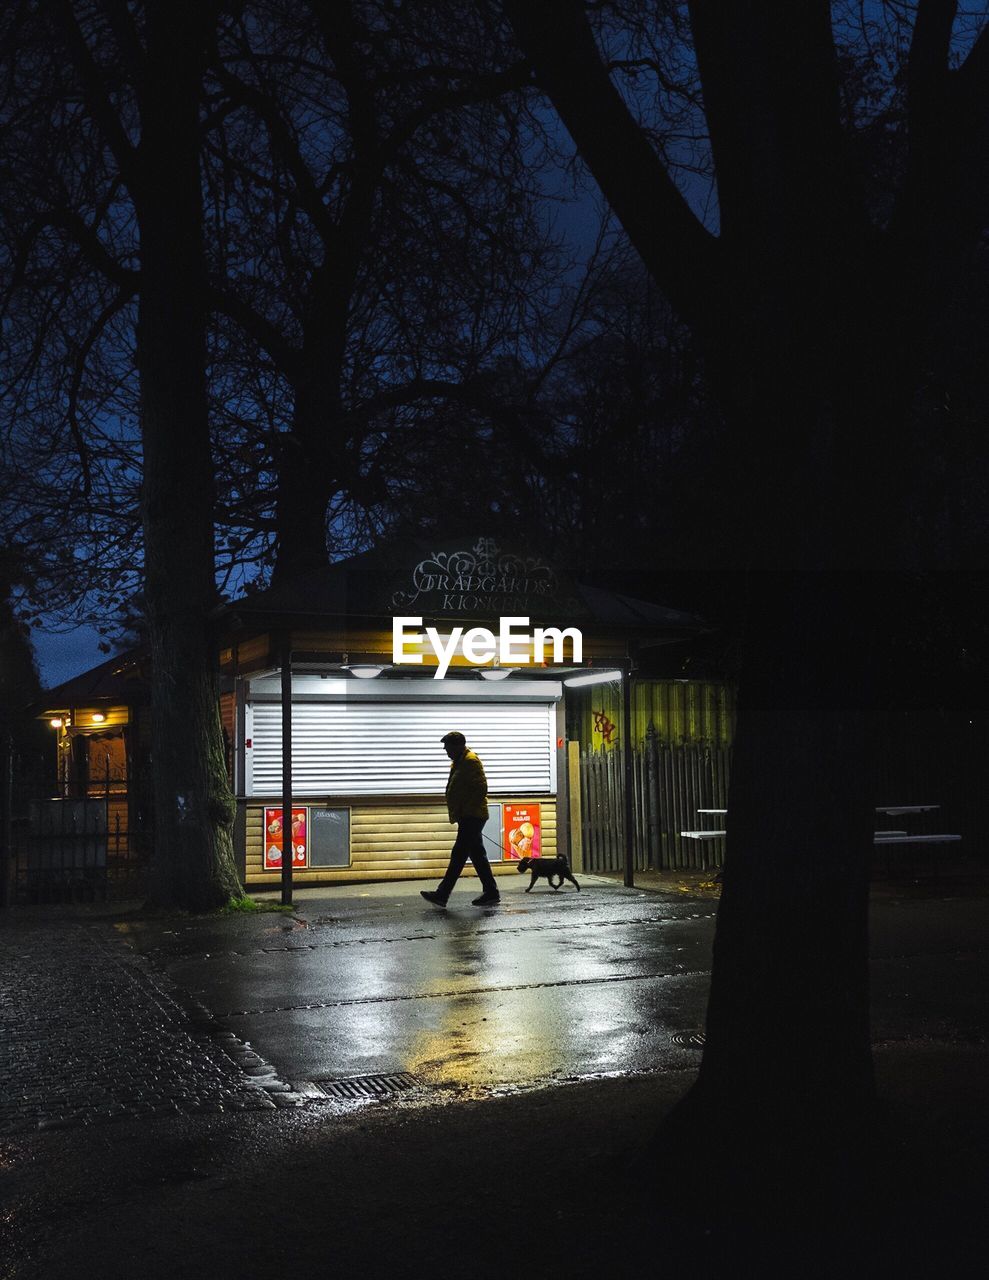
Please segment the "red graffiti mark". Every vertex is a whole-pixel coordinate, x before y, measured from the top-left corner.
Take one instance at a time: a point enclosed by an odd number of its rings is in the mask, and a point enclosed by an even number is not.
[[[613,736],[617,727],[608,717],[606,713],[602,711],[593,711],[595,732],[600,733],[605,743],[611,745]]]

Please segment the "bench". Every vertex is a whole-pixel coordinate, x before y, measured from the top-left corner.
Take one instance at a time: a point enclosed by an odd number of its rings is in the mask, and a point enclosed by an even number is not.
[[[944,834],[908,835],[906,831],[876,831],[874,835],[874,844],[947,843],[962,840],[961,834]],[[726,830],[697,830],[679,832],[681,838],[701,840],[719,838],[723,837],[727,834]]]
[[[899,833],[885,833],[877,832],[874,837],[874,844],[906,844],[929,843],[941,843],[956,842],[962,839],[961,834],[932,834],[910,835]]]
[[[941,832],[928,836],[907,836],[904,832],[878,831],[873,838],[873,844],[888,851],[885,857],[885,867],[888,877],[893,871],[892,855],[893,845],[906,845],[907,871],[914,875],[914,855],[917,845],[954,845],[963,838],[955,832]]]
[[[885,846],[904,845],[909,846],[947,844],[961,841],[961,834],[952,833],[910,835],[906,829],[881,829],[874,832],[873,840],[874,846]],[[940,809],[940,804],[876,806],[875,813],[891,816],[901,816],[930,813]],[[725,828],[704,830],[686,830],[679,833],[682,839],[701,841],[720,839],[727,835]],[[698,808],[698,815],[724,817],[728,812],[726,808]]]

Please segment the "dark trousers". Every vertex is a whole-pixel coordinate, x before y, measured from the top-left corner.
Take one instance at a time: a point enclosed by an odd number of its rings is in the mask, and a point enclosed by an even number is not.
[[[469,858],[478,876],[483,890],[487,893],[498,893],[497,885],[487,858],[481,833],[487,819],[477,817],[464,817],[458,821],[458,833],[452,849],[448,868],[436,891],[444,898],[448,899]]]

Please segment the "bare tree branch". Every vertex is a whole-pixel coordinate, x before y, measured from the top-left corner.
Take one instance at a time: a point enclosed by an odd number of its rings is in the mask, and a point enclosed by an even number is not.
[[[64,207],[52,211],[37,221],[36,229],[38,233],[46,227],[59,228],[67,232],[73,242],[81,251],[89,263],[100,271],[112,282],[133,295],[139,286],[140,276],[138,271],[124,267],[101,240],[94,226],[87,224],[76,210]]]
[[[231,319],[269,355],[283,374],[291,381],[298,378],[302,371],[302,353],[290,343],[281,330],[248,302],[228,289],[213,286],[208,292],[207,301],[212,310]]]
[[[82,483],[81,496],[88,498],[92,491],[92,480],[89,447],[84,438],[78,419],[78,403],[88,357],[109,322],[133,297],[133,290],[122,290],[98,315],[76,354],[69,388],[67,420],[76,448],[82,473]]]
[[[549,95],[576,144],[636,248],[685,320],[706,333],[718,328],[718,249],[716,241],[697,219],[610,80],[580,0],[505,0],[504,7],[525,53],[531,58],[539,84]]]
[[[80,80],[88,110],[99,127],[123,174],[131,180],[135,176],[139,161],[139,150],[130,142],[117,111],[111,102],[104,77],[91,52],[74,11],[72,0],[53,0],[52,9],[63,35],[73,65]]]
[[[957,0],[919,0],[908,58],[908,122],[911,147],[930,145],[932,128],[937,130],[942,118],[942,102],[947,86],[949,67],[948,61],[953,23],[957,12]]]
[[[297,138],[293,134],[281,113],[273,96],[247,84],[218,62],[213,69],[221,86],[233,99],[254,111],[264,124],[268,132],[273,153],[285,166],[293,182],[299,201],[328,249],[334,245],[337,232],[336,226],[325,205],[318,186],[300,151]]]
[[[981,31],[968,55],[956,74],[961,82],[970,90],[978,93],[984,109],[989,93],[989,20]]]

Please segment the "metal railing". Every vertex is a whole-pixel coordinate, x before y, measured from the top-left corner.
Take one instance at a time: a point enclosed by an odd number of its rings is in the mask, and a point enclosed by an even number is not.
[[[28,800],[26,813],[12,823],[9,901],[13,903],[46,903],[104,901],[109,898],[139,896],[144,890],[146,859],[132,829],[130,796],[117,779],[102,786],[89,785],[78,793]]]

